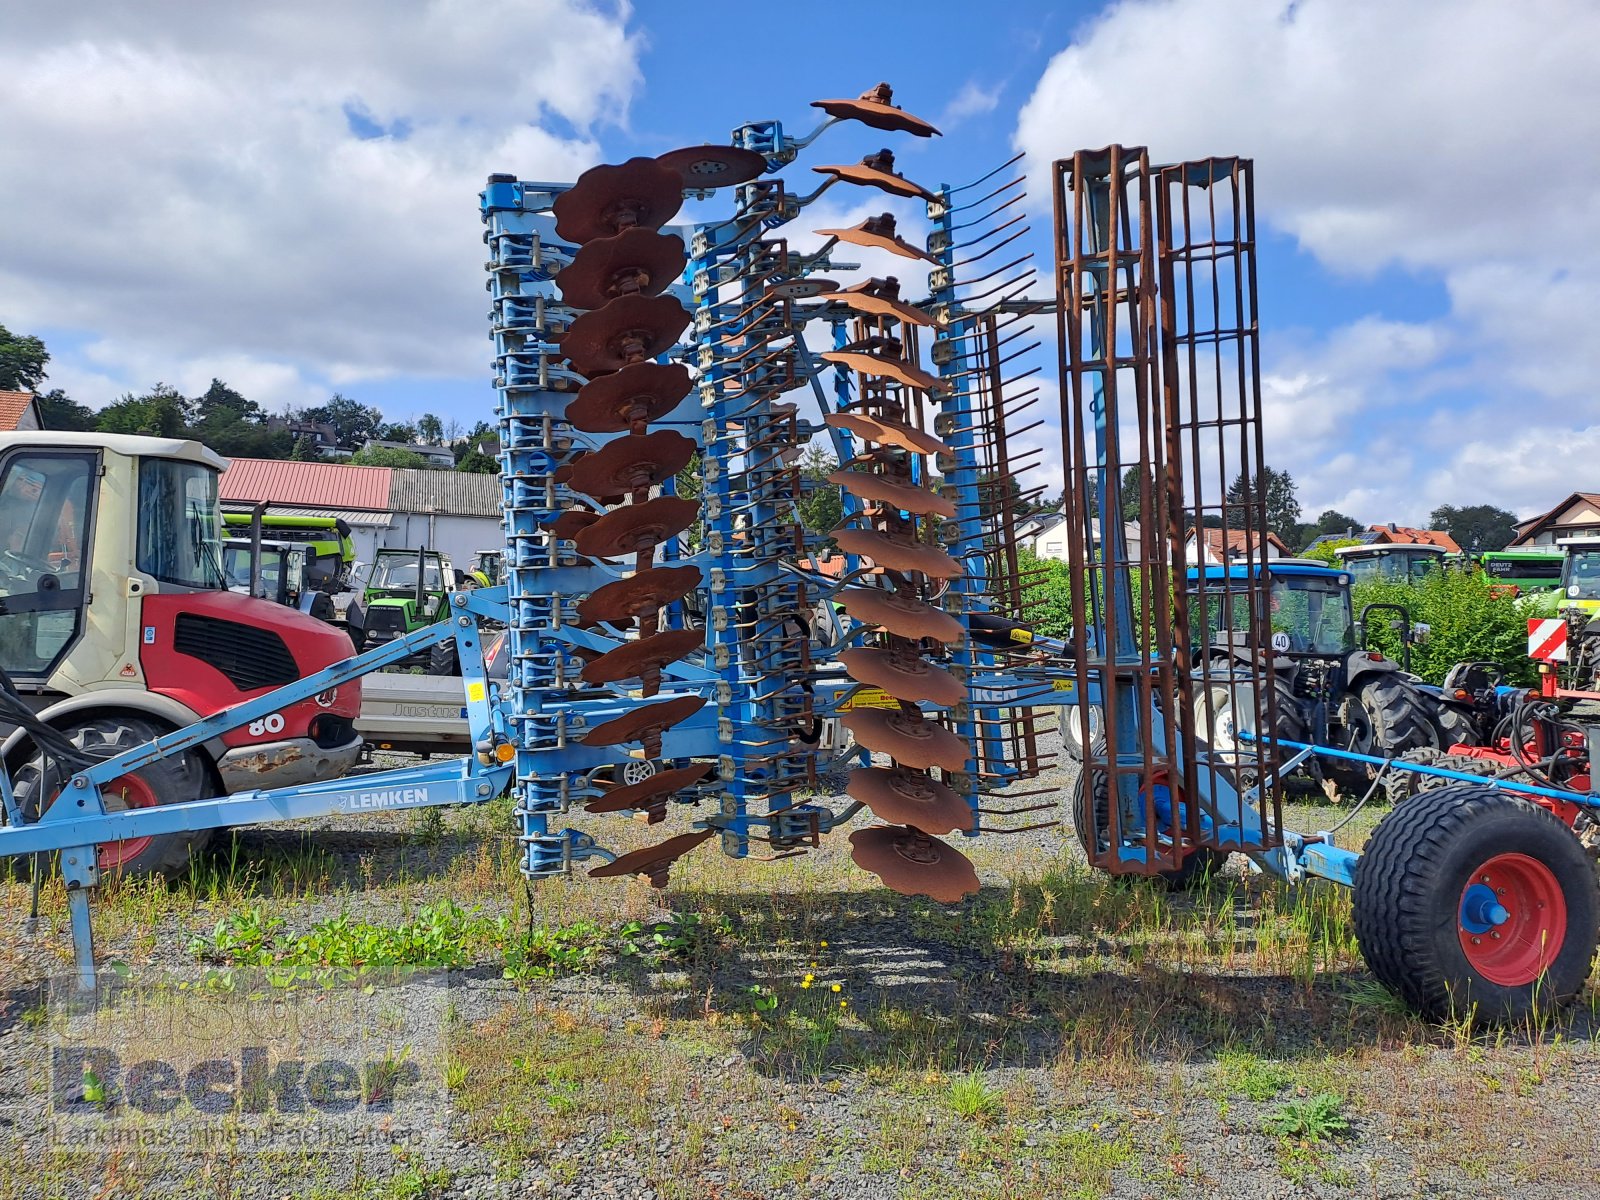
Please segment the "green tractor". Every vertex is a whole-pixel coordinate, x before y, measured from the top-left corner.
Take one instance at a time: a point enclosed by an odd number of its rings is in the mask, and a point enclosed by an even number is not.
[[[449,560],[439,552],[426,550],[379,549],[368,574],[364,591],[364,648],[384,643],[449,617],[451,595],[456,589],[456,574]],[[459,675],[460,665],[455,640],[449,640],[397,665],[405,668],[424,667],[430,674]]]

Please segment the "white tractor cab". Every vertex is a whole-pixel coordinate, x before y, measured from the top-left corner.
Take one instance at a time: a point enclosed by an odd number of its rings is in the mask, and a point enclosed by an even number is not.
[[[1401,582],[1418,582],[1429,572],[1442,569],[1450,553],[1442,546],[1419,544],[1384,544],[1340,547],[1334,550],[1341,569],[1349,573],[1357,584],[1377,580]]]
[[[116,435],[34,432],[9,435],[0,450],[0,747],[15,785],[15,808],[4,814],[8,821],[37,819],[81,760],[108,758],[336,663],[352,652],[346,634],[295,610],[230,591],[222,557],[218,478],[227,461],[194,441]],[[105,788],[108,807],[154,805],[255,788],[293,785],[338,777],[358,761],[362,743],[353,723],[360,710],[360,684],[346,683],[126,775]],[[148,837],[101,847],[101,867],[132,872],[181,870],[207,832]]]
[[[254,551],[250,539],[229,538],[222,543],[222,564],[230,591],[263,599],[300,611],[325,622],[335,621],[338,615],[332,594],[322,590],[324,575],[314,547],[302,542],[263,539]]]

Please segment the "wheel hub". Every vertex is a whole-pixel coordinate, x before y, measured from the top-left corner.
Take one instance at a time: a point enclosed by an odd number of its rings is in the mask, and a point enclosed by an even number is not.
[[[1507,853],[1494,856],[1473,872],[1462,892],[1458,915],[1458,937],[1469,964],[1489,982],[1517,988],[1535,981],[1558,957],[1566,936],[1567,909],[1563,892],[1553,872],[1543,862],[1522,853]]]

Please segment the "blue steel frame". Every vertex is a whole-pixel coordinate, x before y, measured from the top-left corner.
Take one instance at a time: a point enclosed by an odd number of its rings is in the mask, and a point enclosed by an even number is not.
[[[638,707],[628,696],[574,694],[575,648],[610,650],[619,640],[573,626],[572,601],[622,573],[580,560],[543,527],[570,499],[553,472],[584,438],[565,422],[564,409],[581,380],[561,365],[553,343],[574,315],[558,302],[551,280],[574,252],[556,239],[549,207],[566,185],[521,182],[496,175],[480,197],[486,232],[499,408],[507,583],[453,596],[450,617],[74,774],[60,798],[32,824],[19,824],[9,779],[0,768],[0,795],[10,823],[0,831],[0,856],[62,851],[79,981],[95,981],[87,894],[99,882],[95,846],[128,838],[332,814],[483,802],[515,783],[525,873],[533,879],[556,874],[583,857],[612,858],[581,830],[552,828],[552,819],[576,802],[590,771],[628,758],[618,748],[581,746],[583,730]],[[821,598],[842,585],[786,569],[765,534],[785,522],[798,495],[780,464],[762,462],[758,443],[776,419],[769,398],[729,393],[725,359],[762,338],[760,328],[734,328],[721,289],[753,268],[747,254],[761,233],[785,223],[805,204],[779,189],[775,195],[746,191],[739,219],[695,230],[689,276],[696,284],[700,388],[668,420],[696,431],[707,465],[706,550],[686,560],[704,567],[708,615],[719,608],[733,618],[708,621],[708,666],[675,665],[665,671],[671,694],[699,694],[714,702],[663,736],[663,758],[718,758],[719,810],[702,823],[722,831],[724,853],[745,856],[756,828],[779,840],[827,830],[855,813],[792,803],[791,792],[804,775],[804,751],[770,752],[775,729],[794,720],[810,687],[815,713],[831,716],[856,684],[778,660],[778,679],[757,673],[738,619],[742,593],[754,592],[757,624],[794,601],[796,581],[807,578]],[[126,773],[450,639],[457,639],[473,751],[463,758],[339,780],[119,812],[106,811],[102,788]],[[952,385],[937,401],[951,452],[938,466],[963,516],[948,544],[969,574],[951,585],[963,613],[987,608],[969,351],[974,319],[955,294],[951,191],[929,206],[939,267],[930,277],[931,304],[944,315],[940,372]],[[1001,669],[995,656],[972,648],[967,702],[954,713],[956,729],[974,745],[983,735],[977,713],[1104,699],[1058,666]],[[1324,834],[1287,834],[1281,850],[1251,854],[1262,867],[1293,881],[1309,874],[1350,886],[1358,857]],[[1298,743],[1281,743],[1303,754],[1332,755],[1600,807],[1599,799]],[[733,138],[781,166],[832,120],[801,141],[787,141],[776,121],[745,126]],[[510,663],[504,694],[485,677],[478,619],[508,624]],[[1225,823],[1218,840],[1252,853],[1248,795],[1205,798]],[[825,411],[827,393],[796,331],[792,354]],[[1103,420],[1096,425],[1096,452],[1102,466],[1115,449]],[[971,759],[964,791],[977,819],[980,785]],[[848,372],[833,376],[836,403],[850,400]],[[495,751],[509,742],[515,763],[503,764]],[[842,456],[852,448],[848,436],[835,435]]]

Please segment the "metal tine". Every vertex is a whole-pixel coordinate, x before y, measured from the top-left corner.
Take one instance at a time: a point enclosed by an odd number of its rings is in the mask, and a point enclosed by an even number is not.
[[[1003,827],[979,824],[978,832],[999,835],[1017,834],[1031,832],[1043,829],[1053,829],[1058,827],[1059,821],[1049,821],[1015,827]]]
[[[962,379],[966,376],[989,372],[1037,349],[1042,345],[1042,341],[1037,341],[1000,358],[993,363],[982,363],[944,377],[948,379]],[[964,390],[949,394],[957,398],[988,394],[986,388],[974,391]]]
[[[954,205],[950,208],[951,213],[964,212],[982,205],[999,196],[1011,188],[1021,185],[1025,186],[1026,177],[1019,177],[1003,184],[975,200],[961,205]]]
[[[947,189],[947,194],[952,195],[968,190],[983,183],[1017,163],[1025,156],[1025,152],[1019,152],[984,175],[968,183]]]
[[[974,247],[1021,222],[1027,219],[1027,213],[1019,213],[1008,220],[972,238],[956,243],[962,249],[968,249]],[[960,266],[960,262],[953,264]]]
[[[952,264],[952,270],[980,261],[1030,232],[1031,227],[1026,226],[979,253],[957,261]]]
[[[964,304],[970,304],[1011,288],[1020,286],[1025,289],[1037,275],[1037,268],[1031,267],[1020,275],[985,292],[961,298]],[[974,314],[981,315],[981,310]],[[960,286],[971,286],[965,283]]]
[[[1003,202],[988,212],[969,221],[952,225],[952,231],[957,231],[972,228],[983,224],[997,216],[1012,206],[1025,200],[1028,193],[1023,189],[1015,196]],[[969,243],[961,242],[961,246]]]

